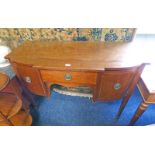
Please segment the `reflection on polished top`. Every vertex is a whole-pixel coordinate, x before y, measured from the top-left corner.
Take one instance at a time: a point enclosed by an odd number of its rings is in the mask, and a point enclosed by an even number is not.
[[[31,66],[50,69],[69,70],[96,70],[94,71],[100,70],[104,70],[104,68],[128,67],[141,64],[141,63],[145,63],[149,62],[149,58],[145,56],[146,52],[146,48],[144,44],[134,42],[128,43],[114,43],[92,42],[57,42],[35,41],[27,41],[7,55],[6,58],[11,60],[19,63],[33,65]]]

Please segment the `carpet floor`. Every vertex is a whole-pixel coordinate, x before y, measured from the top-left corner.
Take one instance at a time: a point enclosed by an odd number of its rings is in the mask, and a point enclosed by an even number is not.
[[[136,88],[126,107],[118,121],[115,121],[115,117],[118,111],[121,101],[122,100],[120,100],[113,102],[97,102],[93,103],[90,99],[85,97],[69,96],[57,93],[58,92],[53,92],[51,96],[49,97],[50,98],[37,96],[36,101],[38,105],[38,109],[32,109],[33,123],[33,125],[38,126],[124,126],[128,125],[131,119],[142,99],[139,92],[137,88]],[[140,126],[147,125],[155,123],[155,106],[151,104],[148,108],[140,118],[135,124],[136,126]]]

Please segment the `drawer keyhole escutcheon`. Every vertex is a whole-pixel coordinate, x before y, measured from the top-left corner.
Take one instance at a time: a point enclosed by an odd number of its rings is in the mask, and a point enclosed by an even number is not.
[[[25,77],[24,78],[25,82],[30,83],[32,82],[31,78],[27,76]]]
[[[114,89],[117,90],[121,88],[121,84],[119,83],[115,83],[114,85]]]
[[[69,80],[68,81],[72,79],[72,76],[69,74],[65,74],[65,77],[64,75],[65,80]]]

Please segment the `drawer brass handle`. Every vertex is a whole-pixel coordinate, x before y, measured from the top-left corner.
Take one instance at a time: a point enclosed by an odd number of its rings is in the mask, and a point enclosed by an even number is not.
[[[121,84],[119,83],[115,83],[114,85],[114,89],[117,90],[121,88]]]
[[[24,81],[28,83],[31,83],[32,81],[30,77],[26,76],[25,78],[24,76]]]
[[[69,74],[65,74],[64,78],[66,79],[64,80],[71,80],[72,78],[73,77]]]

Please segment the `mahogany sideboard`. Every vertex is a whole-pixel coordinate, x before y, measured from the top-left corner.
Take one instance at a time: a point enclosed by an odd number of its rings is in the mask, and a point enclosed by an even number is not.
[[[119,111],[118,116],[119,117],[134,89],[137,83],[145,65],[145,62],[136,58],[135,62],[133,58],[138,48],[135,49],[132,43],[114,43],[92,42],[62,42],[32,41],[27,41],[14,50],[9,54],[5,57],[10,61],[14,71],[18,77],[32,93],[43,96],[49,96],[51,93],[51,84],[57,84],[65,86],[88,86],[92,88],[93,92],[93,100],[96,101],[100,100],[103,101],[112,101],[118,99],[123,98],[122,104]]]

